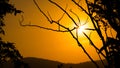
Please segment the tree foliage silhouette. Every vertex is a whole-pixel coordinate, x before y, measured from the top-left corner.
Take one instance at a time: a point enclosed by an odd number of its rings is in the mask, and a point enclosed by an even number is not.
[[[26,64],[22,61],[22,57],[23,58],[21,55],[14,45],[14,43],[8,42],[3,41],[2,39],[2,35],[5,35],[5,32],[3,28],[5,26],[4,17],[7,15],[5,14],[11,13],[9,14],[14,14],[15,15],[22,12],[21,10],[17,10],[13,5],[9,3],[9,0],[0,0],[0,35],[1,33],[0,40],[0,68],[2,68],[2,64],[6,63],[4,62],[12,61],[14,64],[14,68],[19,68],[17,67],[21,68],[22,64],[25,68]],[[28,66],[26,67],[27,68],[28,68]]]
[[[119,9],[120,5],[119,6],[120,1],[119,0],[109,1],[111,0],[104,1],[106,0],[97,0],[93,3],[91,2],[87,3],[88,5],[89,10],[90,14],[96,13],[97,14],[93,17],[92,17],[96,22],[97,23],[102,23],[104,27],[104,30],[106,34],[106,42],[103,38],[102,41],[106,43],[103,43],[103,46],[100,50],[100,52],[104,50],[105,50],[106,56],[107,62],[108,60],[109,67],[110,67],[114,68],[112,67],[119,68],[120,66],[120,62],[119,64],[120,60],[120,44],[119,46],[120,42],[120,15],[119,11],[120,13],[120,7]],[[109,30],[106,28],[113,28],[117,33],[116,37],[115,38],[111,37],[110,38],[107,34],[107,30]]]
[[[87,9],[83,6],[80,4],[81,0],[75,1],[77,0],[70,0],[89,17],[91,21],[93,26],[94,26],[94,30],[93,28],[87,28],[86,26],[85,30],[92,31],[96,31],[102,42],[101,48],[100,49],[95,45],[93,41],[84,31],[82,32],[89,41],[91,45],[95,48],[97,53],[98,53],[99,57],[100,58],[102,63],[105,68],[120,68],[120,37],[120,6],[120,0],[89,0],[84,0],[86,4]],[[21,23],[25,20],[24,19],[22,15],[22,20],[20,21],[20,25],[23,26],[37,27],[40,28],[53,31],[60,32],[69,32],[72,36],[75,41],[76,39],[77,44],[82,48],[84,52],[95,65],[98,68],[100,67],[98,65],[85,49],[84,47],[78,39],[78,29],[80,26],[66,9],[65,7],[65,9],[57,3],[52,0],[48,0],[48,1],[56,6],[61,10],[63,11],[63,15],[61,15],[61,19],[60,17],[57,21],[53,19],[52,18],[48,11],[48,15],[40,8],[35,0],[33,0],[33,1],[40,12],[43,14],[50,24],[54,24],[53,23],[58,25],[58,29],[54,29],[41,26],[37,25],[29,24],[25,25]],[[64,15],[67,15],[72,21],[75,25],[72,29],[61,24],[61,21],[64,17]],[[114,32],[115,30],[117,34],[116,37],[113,37],[109,36],[107,30],[109,30],[110,29],[114,29]],[[107,65],[106,66],[102,60],[100,55],[101,55],[106,59],[107,63]],[[73,13],[71,9],[70,12],[76,16],[80,23],[80,19],[76,12],[74,12]],[[73,31],[76,31],[76,34],[73,33]],[[103,36],[103,31],[106,34],[104,35]],[[105,53],[102,52],[105,51]],[[61,29],[62,28],[64,29]],[[112,34],[112,31],[111,32]]]

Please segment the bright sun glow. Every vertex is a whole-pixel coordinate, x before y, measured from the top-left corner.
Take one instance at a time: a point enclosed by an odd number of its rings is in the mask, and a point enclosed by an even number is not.
[[[83,33],[81,32],[85,30],[85,26],[80,26],[78,29],[78,34]]]

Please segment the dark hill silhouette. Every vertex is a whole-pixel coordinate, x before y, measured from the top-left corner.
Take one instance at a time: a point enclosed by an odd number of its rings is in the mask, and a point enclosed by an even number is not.
[[[28,65],[32,68],[58,68],[59,65],[59,67],[62,66],[62,68],[71,68],[69,67],[76,68],[96,68],[93,63],[89,61],[90,62],[86,62],[77,64],[67,63],[63,63],[56,61],[55,61],[44,59],[39,58],[27,57],[26,59],[25,57],[23,61],[26,63],[28,63]],[[3,65],[5,66],[2,68],[13,68],[13,64],[11,64],[10,62]],[[95,61],[99,64],[100,68],[104,68],[103,67],[100,61]]]
[[[44,59],[39,58],[27,57],[29,58],[24,58],[24,62],[28,63],[31,68],[57,68],[57,65],[61,64],[61,62],[55,61]]]

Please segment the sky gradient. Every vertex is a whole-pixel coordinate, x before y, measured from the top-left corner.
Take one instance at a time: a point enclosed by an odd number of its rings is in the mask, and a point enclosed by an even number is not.
[[[56,28],[56,25],[51,26],[44,16],[42,15],[36,7],[32,0],[11,0],[11,4],[12,2],[15,6],[17,8],[23,11],[25,13],[16,16],[10,15],[8,14],[5,19],[6,25],[5,29],[6,33],[6,34],[4,37],[5,40],[10,41],[15,43],[15,45],[20,52],[23,56],[24,57],[32,57],[43,58],[47,59],[54,60],[67,63],[77,63],[81,62],[90,61],[88,57],[83,53],[82,49],[78,46],[76,42],[69,33],[63,33],[50,31],[34,27],[24,27],[20,26],[19,21],[20,19],[21,21],[21,15],[23,15],[25,20],[24,20],[23,24],[28,24],[30,21],[32,24],[43,25],[41,26]],[[56,20],[61,17],[61,14],[64,13],[57,8],[57,7],[50,3],[46,0],[36,0],[38,3],[41,9],[45,12],[49,11],[52,18]],[[68,10],[71,9],[77,13],[80,17],[82,23],[84,23],[87,18],[85,14],[83,14],[83,12],[79,10],[78,9],[70,0],[69,1],[67,0],[61,1],[63,0],[54,0],[65,8],[67,3],[69,7],[67,8]],[[99,60],[97,54],[95,53],[95,49],[91,46],[90,45],[86,38],[81,34],[79,35],[80,41],[83,44],[87,51],[95,60]],[[99,48],[101,44],[101,42],[99,38],[96,34],[97,33],[93,32],[91,37],[95,43]],[[63,20],[62,20],[63,22],[66,26],[73,27],[73,25],[71,21],[65,16]],[[73,18],[77,20],[78,19],[74,17],[74,15],[73,14]],[[86,24],[90,26],[87,27],[92,27],[92,25]],[[84,2],[80,4],[83,5],[84,5]]]

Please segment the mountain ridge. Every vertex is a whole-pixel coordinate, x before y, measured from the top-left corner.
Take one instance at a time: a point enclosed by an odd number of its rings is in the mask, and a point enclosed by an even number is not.
[[[22,60],[30,66],[30,68],[97,68],[95,66],[91,61],[79,63],[78,64],[68,63],[64,63],[57,61],[46,59],[39,58],[31,57],[26,57]],[[5,66],[2,68],[13,68],[13,64],[12,63],[8,63],[3,65]],[[101,65],[103,64],[99,61],[96,61],[100,67],[101,68],[105,68]]]

